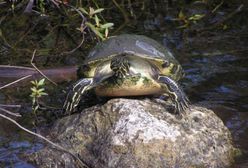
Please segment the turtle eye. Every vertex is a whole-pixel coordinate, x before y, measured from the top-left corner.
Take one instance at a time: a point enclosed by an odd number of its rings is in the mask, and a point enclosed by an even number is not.
[[[90,67],[86,65],[83,65],[79,67],[77,71],[77,75],[80,76],[80,77],[88,71],[90,70]]]
[[[82,65],[84,66],[81,66],[81,69],[83,72],[91,70],[90,69],[90,67],[86,65]]]
[[[170,67],[168,66],[171,64],[167,61],[166,61],[162,64],[162,68]]]

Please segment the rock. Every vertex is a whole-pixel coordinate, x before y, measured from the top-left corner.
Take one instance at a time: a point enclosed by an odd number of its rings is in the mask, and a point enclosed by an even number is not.
[[[56,121],[47,137],[67,149],[74,153],[88,165],[88,167],[97,168],[157,168],[161,167],[166,168],[176,167],[181,168],[199,167],[214,168],[229,167],[233,161],[235,149],[232,145],[231,136],[229,131],[224,125],[222,121],[216,116],[214,112],[205,108],[192,105],[190,111],[181,119],[170,113],[166,108],[170,106],[163,101],[157,99],[155,100],[146,99],[142,100],[126,99],[113,99],[102,105],[98,105],[84,110],[79,114],[75,114]],[[69,168],[80,167],[72,156],[48,146],[43,149],[29,156],[29,160],[40,167],[67,167]]]

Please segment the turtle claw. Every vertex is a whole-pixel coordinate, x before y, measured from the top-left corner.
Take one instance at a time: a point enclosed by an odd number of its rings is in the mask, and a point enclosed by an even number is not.
[[[179,100],[175,100],[175,112],[180,115],[181,114],[185,114],[186,112],[189,108],[189,101],[187,97],[182,98],[179,102]]]
[[[175,107],[176,113],[181,114],[185,114],[188,109],[190,108],[189,106],[190,102],[188,98],[182,90],[180,88],[180,94],[178,94],[176,100],[175,98],[176,109]]]

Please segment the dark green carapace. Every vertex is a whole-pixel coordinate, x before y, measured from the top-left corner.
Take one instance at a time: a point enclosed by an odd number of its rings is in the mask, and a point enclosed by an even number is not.
[[[180,114],[186,111],[189,106],[189,100],[180,87],[176,82],[183,76],[182,67],[168,50],[156,41],[145,36],[124,34],[110,38],[96,45],[89,54],[82,66],[88,68],[82,68],[80,76],[85,76],[74,84],[72,89],[68,94],[64,106],[64,110],[67,112],[71,112],[75,110],[83,94],[90,89],[94,89],[96,95],[101,96],[115,97],[124,96],[138,96],[142,95],[165,94],[169,96],[173,101],[175,105],[175,111]]]

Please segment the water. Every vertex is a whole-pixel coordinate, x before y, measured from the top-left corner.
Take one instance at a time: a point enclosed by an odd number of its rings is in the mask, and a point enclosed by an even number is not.
[[[228,51],[233,50],[241,50],[240,47],[244,47],[239,40],[232,40],[232,46],[228,45],[224,47],[220,47],[219,43],[224,44],[230,41],[218,40],[215,47],[210,48],[213,50],[222,50],[221,52],[203,53],[209,51],[205,48],[204,41],[202,41],[203,48],[199,47],[198,50],[203,50],[195,56],[194,53],[187,53],[187,60],[183,62],[183,66],[186,72],[185,78],[183,82],[189,96],[194,103],[200,103],[204,106],[213,110],[222,120],[231,132],[234,141],[234,145],[242,150],[243,156],[237,159],[234,167],[246,167],[248,163],[248,145],[247,141],[248,137],[248,69],[248,62],[247,51],[245,51],[229,54]]]
[[[21,131],[12,124],[6,121],[7,120],[0,119],[0,149],[0,167],[9,168],[33,168],[32,164],[27,163],[23,157],[22,159],[22,154],[27,154],[32,153],[42,148],[43,146],[37,139]]]
[[[201,105],[211,109],[221,118],[224,123],[230,130],[234,141],[234,145],[242,150],[243,156],[237,159],[234,167],[245,167],[248,163],[248,145],[247,141],[248,137],[248,59],[248,50],[247,48],[248,40],[242,36],[243,31],[227,33],[217,32],[218,37],[211,33],[206,35],[189,37],[185,39],[178,37],[178,33],[176,31],[171,34],[165,36],[164,32],[158,32],[154,35],[148,32],[147,35],[156,39],[165,45],[170,47],[184,68],[186,75],[182,82],[186,92],[189,96],[192,103],[200,103]],[[29,153],[41,149],[42,145],[38,140],[31,136],[24,133],[10,123],[1,119],[0,120],[0,167],[10,167],[27,168],[34,167],[21,158],[22,153]],[[8,97],[4,94],[0,93],[0,103],[4,104]],[[32,128],[27,123],[27,127]]]

